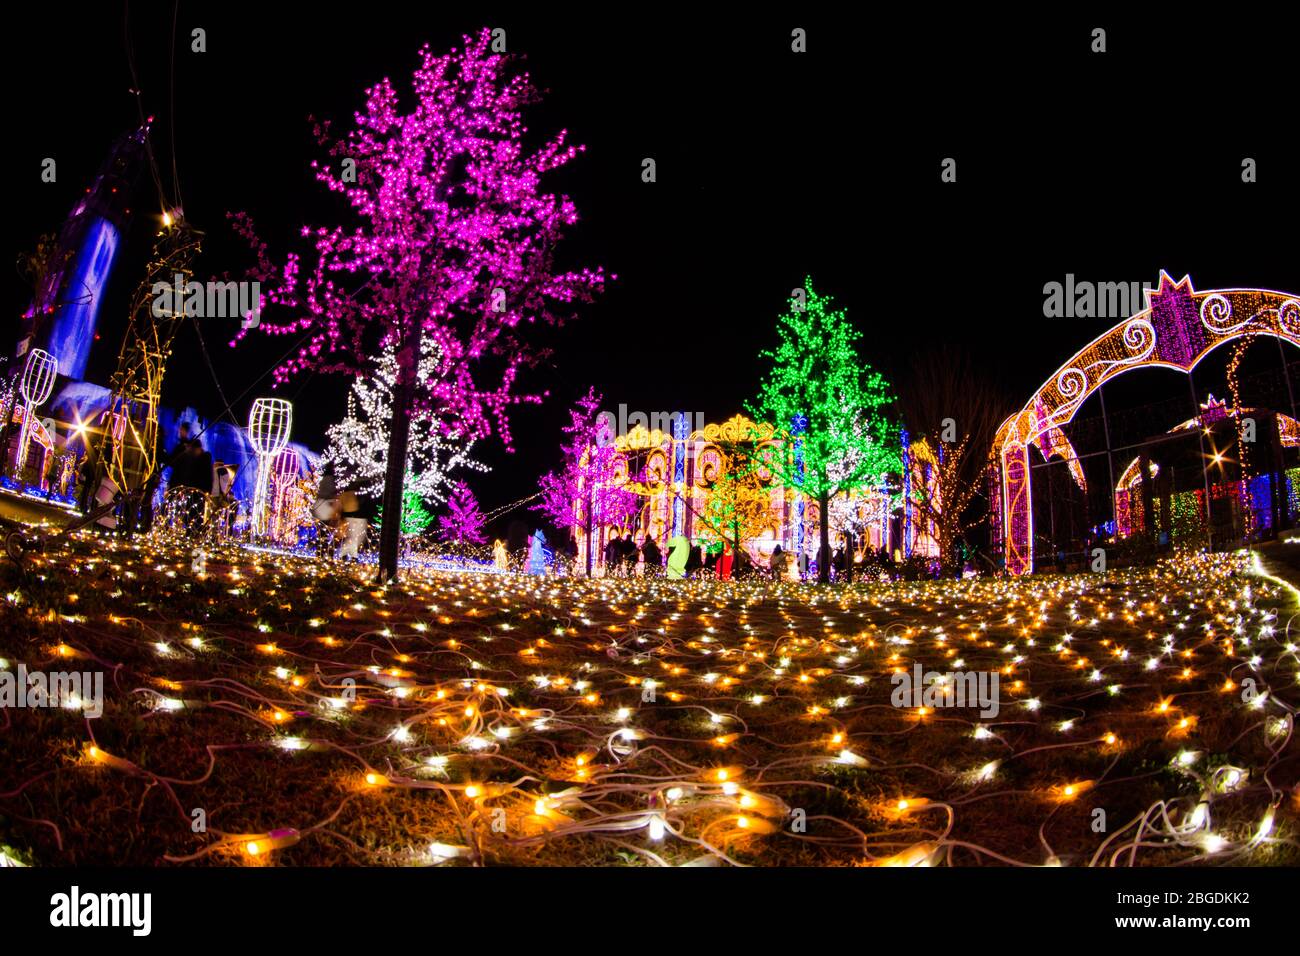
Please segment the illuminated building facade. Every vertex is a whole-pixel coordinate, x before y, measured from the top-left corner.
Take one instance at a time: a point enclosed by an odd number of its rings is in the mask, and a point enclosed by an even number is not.
[[[662,554],[667,554],[670,540],[678,534],[706,547],[731,537],[733,531],[719,525],[710,498],[719,491],[719,480],[726,474],[730,455],[739,455],[748,461],[761,461],[764,445],[779,448],[781,441],[770,425],[758,425],[740,414],[722,423],[691,430],[687,416],[674,416],[669,431],[638,426],[615,438],[614,484],[635,494],[638,504],[631,519],[591,528],[590,541],[593,574],[604,575],[604,549],[611,539],[631,531],[635,544],[653,538]],[[856,562],[870,552],[884,551],[896,560],[938,554],[934,531],[902,506],[898,475],[882,488],[863,488],[831,499],[831,549],[842,549],[851,530]],[[819,543],[820,511],[817,500],[781,484],[761,464],[756,469],[758,507],[750,509],[740,541],[752,563],[767,568],[778,544],[785,553],[815,555]],[[910,482],[933,482],[934,461],[924,442],[909,445],[904,456]],[[589,535],[580,519],[576,526],[577,567],[586,568]],[[575,513],[582,514],[582,494],[574,503]]]

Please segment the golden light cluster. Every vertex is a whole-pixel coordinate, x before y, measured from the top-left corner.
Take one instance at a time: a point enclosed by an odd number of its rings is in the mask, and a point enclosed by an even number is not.
[[[815,584],[549,578],[494,573],[411,572],[399,586],[378,589],[360,571],[235,548],[212,554],[200,575],[173,544],[76,541],[32,560],[29,574],[0,606],[0,656],[8,668],[98,667],[110,672],[104,717],[59,717],[79,775],[123,774],[140,797],[154,787],[175,797],[140,839],[173,863],[209,857],[264,866],[277,862],[931,865],[977,863],[1130,865],[1210,858],[1234,863],[1293,848],[1295,759],[1288,760],[1300,673],[1284,584],[1258,574],[1250,555],[1184,555],[1148,569],[1048,577],[817,586]],[[23,817],[66,826],[45,777],[64,772],[67,746],[17,755],[0,779],[0,812],[22,793]],[[998,714],[952,705],[952,674],[998,675]],[[897,705],[895,683],[917,668],[944,674],[934,698]],[[36,829],[0,834],[57,864],[60,851]],[[207,808],[206,829],[192,828],[189,807]]]

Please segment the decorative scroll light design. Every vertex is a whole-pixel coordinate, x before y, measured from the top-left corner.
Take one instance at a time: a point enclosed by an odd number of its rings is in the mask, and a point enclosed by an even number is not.
[[[271,481],[271,468],[276,456],[284,449],[288,442],[292,424],[292,404],[286,400],[274,398],[259,398],[254,401],[250,414],[248,429],[249,439],[258,456],[258,466],[251,518],[252,533],[256,536],[265,536],[268,525],[268,499]]]
[[[58,360],[50,353],[38,347],[29,352],[20,381],[20,389],[24,402],[17,462],[17,471],[20,475],[25,467],[32,424],[34,408],[44,403],[50,396],[58,370]]]
[[[1291,293],[1257,289],[1196,290],[1187,276],[1176,282],[1162,270],[1158,289],[1147,291],[1147,308],[1123,321],[1076,353],[1031,397],[1024,407],[1001,424],[994,443],[994,458],[1001,470],[1003,544],[1007,570],[1013,574],[1033,572],[1033,517],[1028,448],[1035,445],[1045,458],[1058,454],[1070,463],[1075,479],[1083,487],[1075,453],[1061,429],[1070,423],[1089,395],[1114,376],[1139,368],[1160,367],[1190,373],[1211,350],[1228,341],[1252,335],[1270,335],[1300,348],[1300,299]]]

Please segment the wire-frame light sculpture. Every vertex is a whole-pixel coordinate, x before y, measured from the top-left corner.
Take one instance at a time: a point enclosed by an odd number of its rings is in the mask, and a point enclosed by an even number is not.
[[[118,366],[110,381],[112,396],[109,411],[113,416],[114,430],[102,435],[99,460],[108,475],[123,491],[141,488],[156,470],[159,433],[158,415],[162,383],[176,333],[185,317],[186,290],[192,275],[194,257],[200,252],[203,233],[190,227],[181,215],[167,212],[155,239],[150,263],[133,296],[129,324],[118,355]]]
[[[268,499],[270,495],[271,470],[274,459],[287,445],[292,427],[292,404],[287,400],[275,398],[259,398],[254,401],[250,414],[248,428],[249,439],[258,457],[258,468],[251,515],[251,531],[255,537],[265,536],[268,528]]]
[[[50,353],[38,347],[29,352],[20,381],[20,390],[24,402],[17,461],[17,471],[20,476],[26,464],[34,408],[44,403],[52,391],[58,369],[58,359]]]
[[[270,492],[272,503],[273,520],[268,523],[272,536],[281,541],[286,537],[288,529],[286,526],[291,515],[293,499],[300,475],[300,466],[298,453],[294,448],[284,447],[273,459],[270,472],[271,483]]]

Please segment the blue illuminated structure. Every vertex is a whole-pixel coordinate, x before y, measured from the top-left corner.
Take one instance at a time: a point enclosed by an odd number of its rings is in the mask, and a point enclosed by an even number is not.
[[[178,445],[180,424],[188,424],[191,435],[198,435],[201,446],[211,454],[214,460],[238,468],[232,492],[236,498],[251,498],[255,479],[256,453],[250,443],[245,429],[230,422],[206,422],[192,407],[177,411],[164,407],[159,410],[159,434],[162,445],[162,461],[166,461]],[[84,453],[84,435],[78,440],[75,428],[78,423],[95,428],[101,427],[101,420],[110,407],[112,395],[108,388],[86,382],[70,382],[52,399],[48,407],[50,415],[75,427],[69,440],[79,452]],[[287,446],[296,452],[301,473],[315,467],[319,455],[297,442]],[[164,478],[169,478],[168,470],[164,470]]]
[[[150,126],[148,122],[117,139],[103,166],[65,220],[25,315],[19,355],[34,347],[44,348],[58,360],[59,375],[53,398],[45,410],[60,426],[56,442],[81,456],[88,452],[87,441],[111,425],[112,394],[108,388],[84,380],[90,363],[104,296],[127,235],[134,185],[142,169]],[[239,499],[252,496],[254,453],[242,426],[225,422],[203,423],[193,408],[177,411],[161,407],[158,411],[158,441],[164,463],[177,446],[180,424],[186,421],[215,461],[238,468],[232,494]],[[12,479],[0,481],[0,490],[66,507],[73,503],[68,497]],[[301,471],[314,466],[319,456],[304,446],[293,443]],[[8,372],[11,381],[18,362]]]
[[[686,458],[687,454],[686,441],[689,435],[689,416],[685,413],[676,413],[672,416],[673,442],[673,481],[678,491],[674,496],[672,535],[682,534],[685,515],[685,505],[681,491],[684,486],[686,478]]]
[[[70,279],[48,329],[43,347],[58,359],[60,373],[72,379],[83,379],[94,339],[100,304],[119,249],[119,230],[103,217],[95,217],[75,257]]]
[[[118,138],[98,174],[66,218],[48,260],[48,268],[35,291],[30,308],[25,314],[25,336],[30,346],[43,348],[58,359],[60,376],[75,380],[84,378],[104,296],[131,214],[130,206],[134,183],[140,173],[149,129],[148,123]]]

